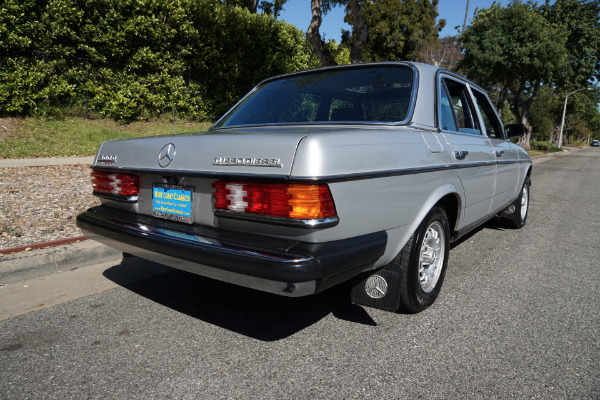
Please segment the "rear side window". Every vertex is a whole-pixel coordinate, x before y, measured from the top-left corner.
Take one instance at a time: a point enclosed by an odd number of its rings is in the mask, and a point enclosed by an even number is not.
[[[482,134],[474,108],[471,102],[469,93],[465,85],[451,79],[442,79],[441,113],[442,127],[444,129],[474,134]],[[454,123],[450,122],[453,118]],[[452,113],[452,119],[450,116]]]
[[[444,85],[442,89],[441,98],[441,114],[442,128],[443,130],[458,131],[457,123],[455,117],[452,104],[448,92]]]

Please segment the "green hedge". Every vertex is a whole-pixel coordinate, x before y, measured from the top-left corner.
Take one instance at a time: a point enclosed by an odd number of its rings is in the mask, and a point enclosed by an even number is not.
[[[559,148],[554,146],[551,142],[547,141],[541,141],[531,140],[530,145],[531,149],[543,151],[556,152],[561,151]]]
[[[178,114],[193,119],[214,119],[234,104],[236,100],[261,80],[269,76],[316,66],[316,61],[301,31],[289,24],[236,7],[228,7],[216,0],[177,0],[168,2],[156,0],[5,0],[0,13],[0,116],[22,116],[52,113],[65,107],[86,108],[102,116],[126,122],[171,112],[174,106]]]

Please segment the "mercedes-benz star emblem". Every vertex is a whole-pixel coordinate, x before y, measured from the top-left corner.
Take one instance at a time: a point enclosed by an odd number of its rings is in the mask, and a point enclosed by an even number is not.
[[[388,288],[388,284],[384,278],[378,275],[371,275],[367,280],[365,284],[365,290],[368,296],[374,299],[379,299],[385,296],[387,292]]]
[[[175,146],[173,143],[170,143],[166,145],[160,150],[158,157],[158,162],[161,168],[162,167],[166,167],[172,162],[174,158],[176,153]]]

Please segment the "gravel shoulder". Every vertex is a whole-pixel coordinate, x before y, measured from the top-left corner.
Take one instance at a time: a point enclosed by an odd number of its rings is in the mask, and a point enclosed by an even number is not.
[[[92,195],[90,176],[90,169],[88,165],[61,165],[55,166],[0,168],[0,249],[4,249],[81,236],[81,231],[75,224],[76,216],[88,208],[100,204],[99,200]]]

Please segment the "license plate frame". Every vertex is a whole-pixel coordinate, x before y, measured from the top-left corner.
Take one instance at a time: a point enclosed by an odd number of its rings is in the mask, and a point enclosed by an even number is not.
[[[152,213],[154,217],[190,224],[193,224],[193,210],[192,203],[194,187],[189,186],[155,183],[152,187]]]

